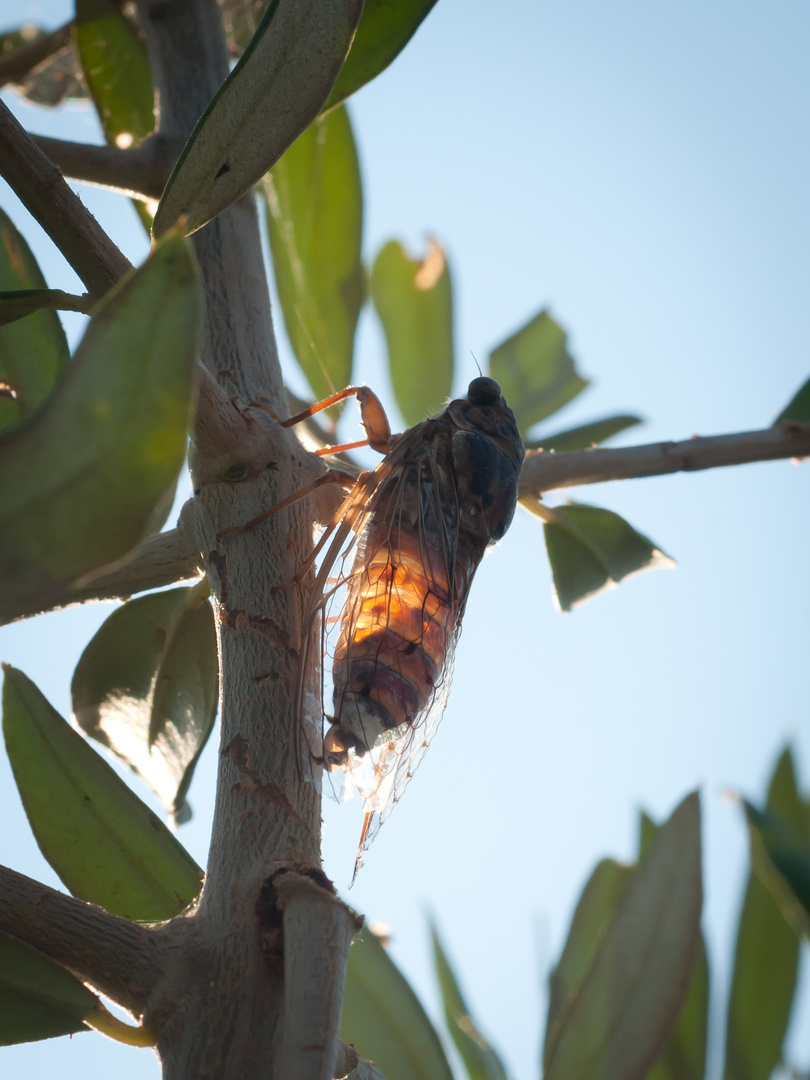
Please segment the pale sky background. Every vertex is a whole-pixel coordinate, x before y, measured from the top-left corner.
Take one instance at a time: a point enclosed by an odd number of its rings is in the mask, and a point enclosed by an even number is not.
[[[767,427],[810,372],[807,103],[810,96],[810,7],[799,2],[539,0],[441,0],[404,54],[350,103],[364,171],[366,257],[393,236],[418,247],[431,232],[449,248],[455,286],[458,393],[493,347],[545,305],[566,328],[581,371],[595,384],[549,426],[552,430],[615,412],[638,411],[648,422],[620,438],[627,444]],[[710,1075],[718,1075],[733,939],[748,861],[741,811],[722,794],[731,787],[758,800],[785,740],[795,746],[800,777],[810,786],[807,648],[810,614],[808,468],[783,462],[579,489],[573,497],[620,512],[678,561],[678,569],[641,575],[568,616],[555,612],[540,526],[524,512],[480,569],[469,603],[446,716],[410,790],[373,845],[349,901],[369,918],[391,924],[394,956],[435,1018],[437,1001],[425,915],[434,912],[474,1014],[518,1080],[536,1076],[547,967],[559,954],[577,895],[599,857],[633,857],[640,806],[661,820],[696,785],[703,791],[706,893],[704,924],[709,943],[715,1024]],[[70,675],[84,645],[111,608],[101,604],[0,630],[0,658],[21,667],[63,713],[68,713]],[[145,1080],[159,1074],[151,1054],[85,1035],[0,1051],[3,1075]],[[4,757],[0,777],[4,821],[0,861],[43,881],[58,884],[32,840]],[[326,870],[342,889],[349,882],[360,823],[360,806],[326,806]],[[147,246],[131,209],[119,198],[84,187],[81,194],[132,261],[141,262]],[[216,753],[212,741],[189,794],[196,816],[178,835],[201,863],[207,855]],[[89,106],[72,106],[58,115],[23,106],[4,94],[31,131],[90,141],[99,139]],[[0,204],[26,234],[52,287],[78,289],[76,278],[3,186]],[[358,334],[359,378],[387,395],[382,334],[368,312]],[[810,1005],[806,994],[794,1017],[790,1043],[795,1065],[810,1067]],[[68,16],[62,0],[27,7],[27,17],[52,27]]]

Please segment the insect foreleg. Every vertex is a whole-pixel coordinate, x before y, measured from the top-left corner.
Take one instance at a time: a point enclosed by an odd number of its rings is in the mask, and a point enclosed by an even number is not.
[[[357,481],[356,477],[336,469],[329,469],[326,473],[311,483],[281,500],[256,517],[244,524],[227,527],[218,531],[215,536],[217,540],[228,534],[249,531],[278,512],[327,484],[333,484],[348,489],[354,488]]]
[[[392,448],[392,437],[389,422],[379,398],[366,386],[354,387],[350,386],[315,404],[290,418],[282,419],[267,405],[261,402],[251,402],[251,406],[259,408],[268,413],[281,427],[290,427],[351,396],[357,397],[361,412],[361,420],[367,436],[365,440],[325,448],[316,452],[320,455],[332,454],[366,445],[386,455]]]

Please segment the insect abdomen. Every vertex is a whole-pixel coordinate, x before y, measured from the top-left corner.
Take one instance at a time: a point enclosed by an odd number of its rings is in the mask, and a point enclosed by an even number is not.
[[[476,562],[457,551],[454,582],[449,582],[447,562],[437,536],[400,531],[393,544],[387,526],[372,524],[355,564],[357,575],[353,579],[334,662],[334,722],[344,733],[356,736],[360,750],[371,748],[384,731],[411,722],[430,704],[443,675],[447,651]]]

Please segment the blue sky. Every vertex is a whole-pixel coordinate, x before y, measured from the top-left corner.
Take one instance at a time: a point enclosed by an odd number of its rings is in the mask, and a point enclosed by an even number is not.
[[[366,193],[365,249],[369,258],[392,236],[418,249],[429,232],[446,243],[454,277],[459,392],[499,342],[545,305],[565,327],[580,369],[594,385],[562,414],[559,427],[615,412],[637,411],[648,422],[620,439],[627,444],[766,427],[810,372],[806,310],[810,271],[810,170],[806,134],[810,11],[803,3],[688,3],[507,0],[497,8],[476,0],[441,0],[395,66],[351,102]],[[801,776],[810,787],[810,746],[806,686],[810,597],[808,469],[781,462],[581,489],[571,496],[620,512],[678,561],[678,569],[641,575],[565,617],[554,611],[541,529],[522,511],[502,544],[483,561],[468,606],[447,713],[417,776],[371,850],[350,899],[364,914],[392,926],[394,955],[435,1014],[426,927],[428,908],[439,924],[472,1008],[518,1079],[536,1076],[546,966],[558,955],[577,894],[598,857],[633,857],[639,806],[663,819],[688,790],[701,786],[705,819],[706,926],[717,1018],[724,1004],[747,853],[740,811],[723,793],[731,788],[759,798],[780,748],[792,740]],[[110,608],[101,605],[0,630],[0,657],[24,669],[65,713],[71,672],[84,645]],[[158,1075],[150,1055],[87,1036],[2,1052],[10,1074],[58,1068],[64,1080],[114,1069],[120,1080]],[[4,760],[0,787],[7,822],[0,861],[56,885],[29,834]],[[341,888],[350,880],[360,807],[326,806],[326,870]],[[134,262],[147,248],[131,210],[116,197],[84,187],[85,200]],[[196,817],[179,835],[199,861],[206,859],[216,753],[207,752],[190,794]],[[4,96],[33,131],[98,140],[90,110],[73,106],[57,117]],[[53,287],[77,288],[76,279],[2,186],[0,204],[26,233]],[[382,333],[366,312],[358,336],[358,377],[386,395]],[[791,1033],[798,1065],[810,1063],[806,996]],[[29,6],[28,17],[55,26],[68,9],[55,2]]]

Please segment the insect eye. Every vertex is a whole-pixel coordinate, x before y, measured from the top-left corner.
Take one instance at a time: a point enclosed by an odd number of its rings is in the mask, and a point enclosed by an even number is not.
[[[492,405],[497,403],[501,397],[501,387],[494,379],[482,376],[475,379],[469,384],[467,397],[470,402],[477,405]]]

